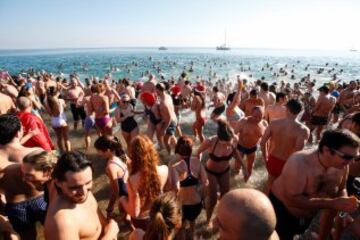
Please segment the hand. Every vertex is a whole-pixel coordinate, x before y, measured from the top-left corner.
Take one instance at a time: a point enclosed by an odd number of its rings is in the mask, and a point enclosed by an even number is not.
[[[37,135],[41,132],[40,131],[37,127],[36,129],[33,129],[29,130],[28,134],[31,134],[32,137]]]
[[[105,225],[104,231],[104,235],[102,239],[103,240],[116,240],[117,238],[117,234],[119,233],[119,229],[118,225],[116,221],[112,219],[111,218],[106,226]]]
[[[334,199],[333,202],[334,209],[337,210],[351,213],[357,210],[359,206],[359,203],[356,197],[341,197]]]

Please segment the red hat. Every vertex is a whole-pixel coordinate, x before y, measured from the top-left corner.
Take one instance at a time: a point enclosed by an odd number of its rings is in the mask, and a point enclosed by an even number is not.
[[[151,93],[146,91],[146,92],[141,93],[140,96],[140,100],[146,105],[153,106],[155,103],[155,96]]]
[[[176,85],[171,89],[172,93],[172,94],[177,95],[181,92],[181,88],[177,85]]]

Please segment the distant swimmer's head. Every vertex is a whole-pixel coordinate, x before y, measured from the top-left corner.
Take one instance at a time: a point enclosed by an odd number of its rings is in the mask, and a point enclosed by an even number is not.
[[[259,191],[254,189],[236,189],[238,190],[233,190],[225,194],[221,199],[217,209],[217,213],[214,219],[214,226],[218,228],[220,237],[219,239],[226,240],[234,239],[234,235],[238,240],[272,240],[279,239],[275,230],[276,222],[276,217],[274,209],[268,197]]]
[[[328,130],[324,132],[320,141],[319,146],[319,151],[322,156],[322,165],[326,165],[326,166],[335,168],[342,169],[347,165],[355,161],[359,161],[359,138],[353,133],[348,130],[344,129],[338,129],[336,130]]]
[[[217,122],[218,126],[217,133],[218,139],[221,141],[227,142],[232,140],[235,135],[232,128],[231,127],[227,121],[223,120],[218,120]]]
[[[288,113],[294,116],[296,116],[302,111],[303,107],[300,101],[295,99],[293,99],[289,100],[286,104],[286,108]]]

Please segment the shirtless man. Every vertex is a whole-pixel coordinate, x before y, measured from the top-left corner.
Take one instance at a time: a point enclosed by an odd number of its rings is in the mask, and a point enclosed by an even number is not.
[[[9,162],[14,162],[21,163],[23,158],[32,151],[42,149],[37,147],[35,148],[28,148],[21,145],[20,140],[23,136],[23,130],[19,118],[14,115],[10,114],[0,115],[0,169],[9,164]]]
[[[70,103],[70,108],[73,116],[74,124],[74,130],[77,130],[78,124],[81,119],[82,123],[83,124],[86,117],[86,113],[85,112],[83,104],[82,106],[84,95],[85,95],[82,87],[80,87],[77,79],[76,78],[72,78],[70,84],[70,88],[67,89],[66,93],[67,99]]]
[[[237,152],[240,156],[237,161],[241,161],[241,160],[245,155],[247,158],[247,165],[246,163],[247,169],[247,173],[245,177],[245,181],[247,181],[251,175],[254,161],[255,159],[255,154],[258,147],[258,143],[260,139],[263,135],[268,125],[266,121],[263,118],[263,107],[255,106],[252,111],[251,116],[243,118],[239,123],[236,129],[235,128],[235,133],[238,134],[238,138]],[[238,163],[237,166],[241,166]]]
[[[156,92],[156,88],[155,87],[157,83],[155,76],[152,74],[149,75],[149,80],[143,84],[143,86],[141,90],[141,94],[143,92],[149,92],[154,94],[155,96]]]
[[[225,240],[232,239],[236,236],[236,239],[247,240],[245,239],[258,240],[278,240],[279,238],[275,230],[276,222],[276,218],[274,209],[269,200],[264,194],[257,190],[253,189],[244,189],[233,190],[225,194],[221,199],[217,209],[217,214],[213,221],[214,221],[214,225],[219,231],[220,238]]]
[[[320,135],[323,128],[323,127],[327,125],[332,111],[335,106],[336,102],[336,98],[330,95],[328,87],[325,86],[318,88],[319,92],[319,96],[316,103],[312,113],[312,117],[310,123],[310,127],[311,133],[315,128],[316,130],[316,135],[318,142],[320,139]],[[310,143],[312,139],[310,138]]]
[[[340,92],[340,95],[338,99],[338,103],[340,107],[340,110],[344,111],[346,113],[348,109],[350,109],[353,103],[356,89],[357,87],[357,85],[355,81],[350,81],[349,86],[348,84],[347,88]]]
[[[79,239],[111,239],[109,240],[117,239],[117,234],[119,230],[116,222],[112,219],[107,221],[98,207],[97,202],[91,191],[93,180],[93,175],[92,164],[85,156],[78,152],[69,152],[63,154],[59,159],[55,168],[53,174],[59,195],[55,200],[51,202],[49,206],[45,223],[45,238],[57,240]]]
[[[213,101],[213,105],[211,106],[209,106],[209,108],[213,106],[214,108],[213,112],[211,114],[211,119],[215,121],[218,120],[225,111],[225,95],[221,92],[219,90],[216,86],[214,87],[213,88],[213,95],[214,93]]]
[[[190,101],[193,90],[192,86],[191,86],[189,81],[187,80],[186,80],[182,89],[181,94],[182,98],[184,102],[184,107],[186,108],[190,106],[191,105],[191,101]]]
[[[169,153],[171,153],[171,145],[173,148],[176,144],[175,131],[176,133],[177,120],[172,99],[170,95],[166,93],[164,84],[160,83],[159,82],[156,86],[156,92],[160,99],[160,113],[162,121],[161,125],[160,134],[160,138],[164,138],[164,143],[166,148]]]
[[[12,98],[7,95],[0,92],[0,103],[1,101],[0,108],[0,115],[3,114],[12,113],[10,112],[15,112],[16,107]]]
[[[267,191],[269,190],[272,183],[281,173],[283,167],[286,161],[291,154],[304,148],[305,144],[309,137],[310,133],[309,129],[297,119],[298,114],[302,111],[302,104],[297,100],[293,99],[288,101],[286,105],[287,110],[286,119],[276,120],[270,123],[266,130],[260,143],[263,157],[267,167],[268,173],[268,187]],[[270,140],[270,144],[266,143]]]
[[[6,202],[5,209],[5,213],[8,217],[14,229],[21,237],[21,239],[36,239],[36,227],[35,225],[36,221],[44,222],[46,213],[47,204],[44,200],[43,192],[38,190],[33,186],[24,181],[24,176],[22,172],[22,164],[13,163],[9,165],[1,171],[0,186],[0,190],[5,196]]]
[[[340,130],[329,130],[324,133],[318,147],[294,153],[288,160],[281,174],[273,183],[270,194],[270,199],[274,207],[277,219],[277,224],[276,229],[281,239],[293,239],[294,234],[301,234],[307,229],[318,210],[323,209],[320,219],[320,224],[319,239],[327,239],[336,211],[353,212],[359,207],[358,201],[354,198],[347,196],[345,185],[349,170],[348,165],[359,157],[359,139],[353,134],[348,131]]]
[[[286,118],[286,105],[285,107],[286,100],[286,96],[284,93],[280,92],[276,94],[276,103],[272,105],[268,105],[265,110],[265,118],[269,123],[275,120],[282,119]]]
[[[276,97],[274,93],[270,92],[269,91],[269,86],[266,82],[262,82],[260,86],[261,89],[260,90],[259,97],[263,99],[264,100],[265,108],[265,109],[270,105],[276,104],[275,103]]]
[[[252,109],[256,106],[260,106],[264,107],[265,105],[264,100],[258,96],[258,91],[255,89],[254,89],[250,91],[250,97],[242,102],[240,106],[240,108],[244,111],[245,115],[246,116],[250,116],[252,112]]]

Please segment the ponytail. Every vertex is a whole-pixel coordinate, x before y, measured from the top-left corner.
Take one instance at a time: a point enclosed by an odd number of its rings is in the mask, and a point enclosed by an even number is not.
[[[104,152],[108,150],[112,151],[118,157],[123,161],[126,163],[126,155],[124,150],[120,141],[117,137],[111,138],[107,136],[101,136],[95,141],[94,146],[97,150],[105,151]]]
[[[147,227],[147,229],[146,233],[144,237],[144,240],[151,240],[155,239],[164,240],[168,240],[170,234],[171,234],[162,214],[159,210],[158,212],[156,212],[154,217]]]

